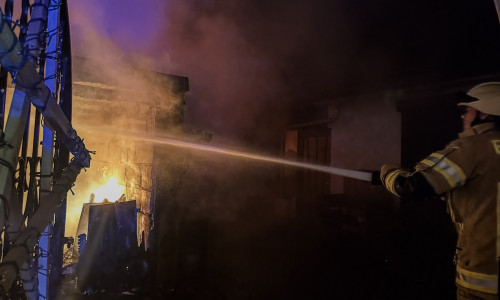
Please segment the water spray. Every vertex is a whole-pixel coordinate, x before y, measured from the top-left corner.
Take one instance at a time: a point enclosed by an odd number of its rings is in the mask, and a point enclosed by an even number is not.
[[[182,148],[208,152],[231,156],[241,158],[297,167],[326,173],[375,183],[372,178],[376,177],[375,173],[344,169],[334,167],[295,161],[263,155],[229,149],[184,141],[174,137],[163,137],[141,134],[114,128],[107,128],[111,130],[103,131],[102,127],[84,126],[78,126],[84,130],[97,131],[101,134],[116,136],[120,136],[124,138],[129,138],[157,144],[172,146]]]

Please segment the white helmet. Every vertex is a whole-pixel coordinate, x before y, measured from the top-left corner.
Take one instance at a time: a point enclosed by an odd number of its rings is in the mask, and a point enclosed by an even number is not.
[[[486,83],[480,84],[474,87],[467,92],[467,95],[476,99],[476,100],[469,102],[463,102],[457,104],[460,106],[466,106],[471,107],[481,112],[492,115],[500,116],[500,82],[488,82]]]

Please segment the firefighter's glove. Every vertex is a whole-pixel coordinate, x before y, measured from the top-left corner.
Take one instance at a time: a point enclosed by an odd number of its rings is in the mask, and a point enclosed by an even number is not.
[[[381,167],[380,176],[381,181],[384,187],[389,191],[394,194],[398,196],[400,196],[396,191],[396,180],[399,175],[406,176],[410,173],[409,172],[401,169],[399,165],[393,164],[386,164]]]
[[[386,186],[386,185],[385,181],[389,174],[394,171],[400,169],[399,165],[393,164],[385,164],[381,166],[380,173],[380,179],[384,186]]]

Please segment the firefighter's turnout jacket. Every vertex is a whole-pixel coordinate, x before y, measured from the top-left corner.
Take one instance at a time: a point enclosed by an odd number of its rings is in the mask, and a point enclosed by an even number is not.
[[[448,193],[448,207],[451,217],[457,228],[458,233],[457,250],[457,268],[456,283],[467,288],[493,294],[497,294],[498,274],[498,261],[500,246],[500,203],[500,132],[495,128],[494,123],[486,123],[474,126],[469,130],[460,134],[460,138],[452,142],[443,150],[433,153],[417,164],[416,171],[423,175],[438,195]]]

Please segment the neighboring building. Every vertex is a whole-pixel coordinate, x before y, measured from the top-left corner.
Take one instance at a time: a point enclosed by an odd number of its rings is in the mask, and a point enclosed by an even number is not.
[[[381,187],[363,181],[311,171],[287,168],[283,175],[282,195],[296,207],[291,216],[317,235],[315,242],[325,246],[324,254],[316,259],[322,262],[333,262],[319,269],[331,276],[329,282],[354,280],[358,286],[377,286],[369,289],[371,299],[404,298],[416,283],[427,288],[417,293],[413,299],[429,299],[432,291],[432,298],[447,299],[455,296],[453,256],[455,249],[456,233],[447,213],[445,202],[438,198],[419,201],[400,200]],[[409,169],[432,152],[443,148],[458,136],[462,125],[457,103],[457,92],[466,91],[478,83],[499,80],[500,75],[496,75],[422,87],[351,96],[316,102],[291,125],[285,135],[284,154],[290,159],[342,168],[369,172],[378,170],[383,163],[395,163]],[[326,291],[334,290],[337,295],[350,290],[346,284],[332,284]],[[353,268],[360,270],[352,274]]]
[[[401,115],[396,109],[398,92],[383,93],[352,96],[317,102],[308,110],[310,114],[303,114],[287,131],[285,141],[285,154],[287,158],[316,164],[346,169],[371,172],[378,169],[385,162],[396,162],[400,161]],[[295,181],[293,193],[286,184],[283,193],[295,202],[297,218],[313,218],[317,215],[318,207],[334,220],[343,220],[338,223],[339,229],[358,231],[364,231],[366,226],[366,198],[379,198],[384,191],[380,187],[372,186],[371,183],[314,171],[289,169],[285,172],[284,181]]]

